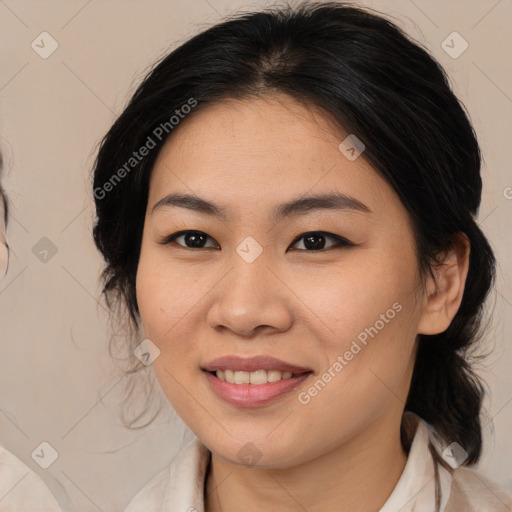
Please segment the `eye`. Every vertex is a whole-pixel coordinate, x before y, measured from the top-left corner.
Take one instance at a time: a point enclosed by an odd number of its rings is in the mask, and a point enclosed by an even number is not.
[[[354,245],[343,237],[322,231],[313,231],[299,235],[292,243],[292,247],[304,238],[303,245],[305,248],[299,250],[309,252],[318,252],[330,249]],[[208,246],[204,245],[207,239],[214,240],[202,231],[185,230],[170,235],[164,238],[160,243],[165,246],[175,242],[179,246],[190,249],[217,248],[216,246]],[[335,240],[331,246],[325,247],[325,239]],[[183,244],[175,241],[183,237]]]
[[[344,238],[334,234],[321,231],[313,231],[302,234],[293,241],[292,246],[303,239],[302,245],[307,249],[298,249],[307,252],[319,252],[325,250],[342,247],[343,246],[352,246],[354,245]],[[335,241],[334,245],[326,248],[325,245],[325,239],[330,239]]]
[[[160,243],[164,245],[168,245],[172,243],[179,238],[184,237],[185,245],[178,243],[177,245],[187,248],[193,249],[210,248],[203,245],[206,239],[211,238],[204,233],[200,231],[194,231],[188,230],[186,231],[181,231],[168,236],[161,241]]]

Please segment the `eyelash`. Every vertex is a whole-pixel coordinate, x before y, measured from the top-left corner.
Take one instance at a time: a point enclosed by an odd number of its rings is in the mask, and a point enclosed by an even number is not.
[[[298,249],[298,251],[307,252],[324,252],[333,249],[338,249],[344,247],[355,246],[351,242],[340,236],[330,233],[322,231],[308,231],[310,232],[303,233],[294,239],[291,245],[294,245],[302,239],[310,235],[319,235],[325,238],[329,238],[334,239],[337,243],[330,247],[318,250]],[[163,245],[169,245],[174,244],[181,248],[190,250],[213,249],[213,247],[199,247],[197,248],[189,247],[179,244],[173,241],[178,237],[189,234],[195,234],[204,235],[213,240],[209,235],[201,231],[191,230],[183,230],[167,236],[162,240],[159,243]]]

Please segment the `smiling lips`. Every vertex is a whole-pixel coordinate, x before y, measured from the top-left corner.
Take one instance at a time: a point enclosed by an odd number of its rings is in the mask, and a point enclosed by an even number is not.
[[[251,407],[264,405],[276,398],[292,390],[300,383],[306,379],[312,374],[312,370],[296,366],[268,356],[257,356],[246,358],[235,356],[225,356],[211,361],[202,368],[213,392],[229,403],[242,407]]]
[[[225,356],[214,359],[202,367],[202,369],[210,372],[220,370],[227,370],[247,372],[251,372],[259,370],[270,370],[300,374],[311,371],[311,369],[297,366],[269,356],[260,355],[260,356],[245,357],[237,356]]]
[[[261,385],[270,382],[276,382],[283,379],[287,379],[298,376],[298,374],[293,374],[290,372],[283,372],[276,370],[267,370],[260,369],[251,372],[243,371],[235,371],[227,369],[225,370],[217,370],[215,373],[218,379],[234,384],[246,384]]]

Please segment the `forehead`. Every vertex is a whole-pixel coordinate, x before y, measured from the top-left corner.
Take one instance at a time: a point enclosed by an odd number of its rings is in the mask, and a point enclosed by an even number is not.
[[[190,193],[211,199],[220,204],[231,204],[242,209],[244,205],[261,208],[264,203],[282,202],[283,197],[295,197],[300,194],[336,191],[356,197],[373,209],[378,210],[378,204],[397,200],[391,188],[362,156],[350,161],[337,147],[348,135],[318,108],[299,104],[288,96],[281,96],[239,100],[230,100],[211,104],[182,121],[171,135],[160,152],[152,172],[149,205],[160,199],[162,195],[177,191]]]

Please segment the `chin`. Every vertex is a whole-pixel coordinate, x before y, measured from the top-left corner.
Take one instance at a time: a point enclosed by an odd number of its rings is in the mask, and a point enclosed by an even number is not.
[[[303,462],[304,452],[302,444],[299,452],[297,449],[299,438],[295,441],[291,440],[286,441],[282,439],[277,442],[264,438],[268,435],[268,431],[260,437],[247,435],[242,439],[233,439],[227,434],[221,439],[213,439],[198,436],[201,441],[215,456],[220,458],[229,463],[249,467],[253,467],[269,469],[284,469]]]

